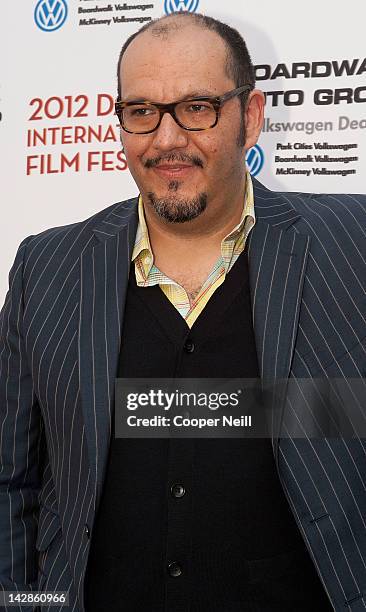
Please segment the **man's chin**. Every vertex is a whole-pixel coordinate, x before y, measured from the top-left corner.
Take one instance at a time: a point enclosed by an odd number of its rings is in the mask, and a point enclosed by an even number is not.
[[[201,193],[194,197],[182,197],[181,193],[179,197],[172,197],[171,193],[161,196],[155,193],[151,192],[148,195],[149,201],[156,214],[161,218],[171,223],[185,223],[194,220],[202,214],[206,208],[207,204],[207,193]]]

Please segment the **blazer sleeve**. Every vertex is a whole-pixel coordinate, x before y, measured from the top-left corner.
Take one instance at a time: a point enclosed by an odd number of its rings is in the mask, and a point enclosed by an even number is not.
[[[37,553],[35,547],[39,509],[38,496],[41,484],[42,469],[39,460],[42,435],[42,421],[39,406],[33,390],[32,377],[26,353],[23,331],[23,289],[22,285],[23,263],[29,237],[20,244],[9,277],[9,288],[4,305],[0,313],[0,590],[28,591],[37,589]],[[23,611],[34,609],[21,606],[19,610]],[[12,607],[8,610],[18,610],[19,607]],[[0,605],[0,610],[6,609]]]

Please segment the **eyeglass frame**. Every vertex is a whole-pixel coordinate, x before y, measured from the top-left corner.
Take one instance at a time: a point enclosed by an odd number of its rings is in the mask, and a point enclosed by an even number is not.
[[[225,102],[243,93],[254,89],[254,84],[247,84],[225,93],[221,96],[203,96],[180,100],[176,102],[168,103],[156,103],[145,100],[137,100],[126,102],[117,99],[114,106],[121,128],[128,133],[135,134],[147,134],[152,133],[159,128],[163,117],[165,113],[170,114],[176,123],[182,128],[188,131],[205,131],[214,128],[218,123],[221,113],[221,108]],[[175,107],[184,102],[198,102],[196,101],[210,102],[216,113],[216,119],[213,125],[207,128],[187,128],[180,122],[175,113]],[[123,124],[122,113],[123,109],[130,106],[143,104],[150,105],[157,108],[160,115],[158,123],[154,129],[142,132],[134,132],[126,129]]]

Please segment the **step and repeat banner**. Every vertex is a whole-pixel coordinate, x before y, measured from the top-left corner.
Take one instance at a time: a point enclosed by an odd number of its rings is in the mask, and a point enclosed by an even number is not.
[[[128,169],[119,139],[119,130],[113,108],[116,91],[116,64],[121,47],[128,36],[154,18],[177,11],[201,12],[222,20],[237,28],[246,40],[256,68],[257,85],[266,95],[265,123],[258,145],[248,152],[246,161],[252,174],[270,188],[293,191],[338,192],[365,192],[366,141],[366,52],[364,31],[366,0],[354,0],[342,5],[329,0],[311,0],[298,4],[292,0],[248,2],[236,0],[135,0],[116,2],[101,0],[3,0],[1,8],[0,33],[1,56],[0,75],[0,120],[2,231],[0,270],[0,304],[5,298],[8,271],[19,243],[24,237],[50,227],[78,221],[115,202],[136,195],[137,190]]]

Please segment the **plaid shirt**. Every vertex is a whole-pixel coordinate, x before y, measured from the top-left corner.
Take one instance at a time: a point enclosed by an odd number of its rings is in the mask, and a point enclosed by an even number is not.
[[[158,284],[166,296],[186,321],[190,329],[214,292],[224,281],[226,276],[244,249],[247,237],[255,222],[253,188],[250,174],[247,170],[246,177],[246,191],[243,204],[243,212],[239,223],[231,232],[224,237],[221,243],[221,254],[191,305],[189,298],[184,288],[161,272],[154,264],[154,258],[149,238],[148,230],[145,218],[142,200],[140,195],[138,206],[139,221],[132,258],[135,263],[136,284],[141,287],[152,286]]]

